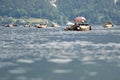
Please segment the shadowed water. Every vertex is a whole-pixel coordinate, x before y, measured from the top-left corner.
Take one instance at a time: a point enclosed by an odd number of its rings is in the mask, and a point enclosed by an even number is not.
[[[120,75],[119,77],[120,71],[120,26],[115,26],[112,28],[103,28],[103,27],[99,25],[97,26],[92,26],[92,31],[83,32],[79,31],[65,31],[64,32],[63,27],[55,28],[50,28],[40,29],[31,27],[31,28],[18,27],[12,28],[8,28],[0,26],[0,76],[0,80],[120,80]]]

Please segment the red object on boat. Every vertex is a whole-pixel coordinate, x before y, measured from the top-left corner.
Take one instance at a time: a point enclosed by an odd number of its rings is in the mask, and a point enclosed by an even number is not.
[[[76,17],[74,20],[74,22],[85,22],[86,20],[86,18],[84,17]]]

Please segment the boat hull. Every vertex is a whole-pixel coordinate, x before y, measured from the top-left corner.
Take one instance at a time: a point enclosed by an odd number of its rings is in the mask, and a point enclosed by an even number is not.
[[[107,22],[102,26],[105,28],[109,28],[113,27],[113,24],[111,22]]]
[[[87,24],[88,25],[84,24],[78,24],[80,25],[75,25],[69,26],[65,28],[64,29],[64,30],[69,31],[69,30],[76,31],[90,31],[91,30],[91,26]]]
[[[114,26],[112,24],[108,24],[103,26],[105,28],[110,28]]]

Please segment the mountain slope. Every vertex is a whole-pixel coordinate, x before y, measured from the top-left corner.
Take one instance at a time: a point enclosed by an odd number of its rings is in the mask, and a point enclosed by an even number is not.
[[[120,0],[119,1],[117,0],[118,1],[108,0],[58,0],[58,3],[59,9],[58,9],[61,13],[62,11],[64,15],[68,17],[69,21],[70,20],[77,16],[85,16],[88,20],[91,23],[95,23],[97,24],[102,23],[106,21],[112,21],[116,23],[120,22]],[[63,5],[62,5],[63,3],[67,3]]]
[[[45,18],[54,21],[58,22],[59,23],[66,23],[67,20],[71,21],[77,16],[82,16],[86,17],[88,22],[94,24],[98,24],[102,23],[106,21],[111,21],[115,23],[119,23],[120,21],[120,0],[0,0],[0,16],[8,16],[18,18],[24,17]]]

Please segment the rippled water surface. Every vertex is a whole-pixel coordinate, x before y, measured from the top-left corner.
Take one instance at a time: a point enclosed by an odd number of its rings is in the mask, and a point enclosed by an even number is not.
[[[63,27],[56,28],[52,28],[40,29],[31,27],[31,28],[16,27],[14,28],[7,28],[0,26],[0,80],[120,80],[120,30],[120,26],[115,26],[112,28],[103,28],[103,27],[99,25],[97,26],[92,26],[92,31],[83,32],[75,31],[65,31],[64,32]]]

